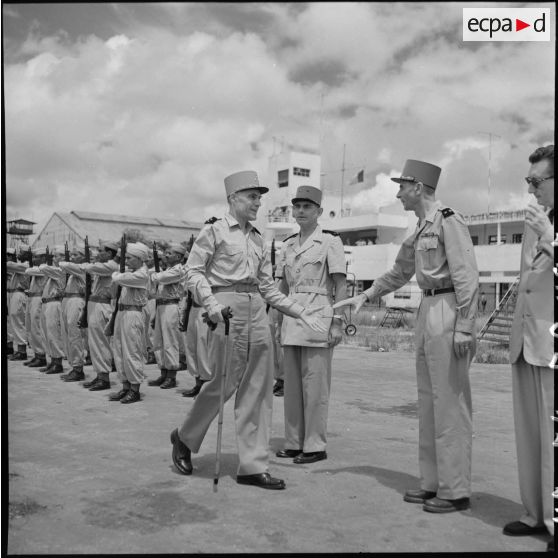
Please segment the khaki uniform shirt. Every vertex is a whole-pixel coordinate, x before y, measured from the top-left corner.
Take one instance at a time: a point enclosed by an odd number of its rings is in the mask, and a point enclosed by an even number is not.
[[[68,274],[65,290],[65,294],[78,294],[84,296],[85,294],[85,273],[81,264],[70,262],[61,261],[59,264],[61,269]]]
[[[143,306],[147,305],[148,295],[147,291],[149,280],[147,266],[143,264],[140,268],[133,272],[127,272],[121,273],[117,271],[113,272],[112,279],[115,284],[123,286],[119,301],[120,304]]]
[[[47,281],[45,283],[43,291],[43,298],[50,298],[63,295],[64,293],[66,277],[65,273],[57,266],[50,266],[47,264],[41,264],[38,269],[47,277]]]
[[[472,242],[468,228],[462,216],[456,213],[444,218],[442,211],[446,206],[437,200],[434,206],[422,223],[418,223],[415,232],[403,242],[392,269],[374,281],[373,286],[364,292],[369,299],[390,293],[406,284],[416,272],[417,285],[424,290],[454,287],[456,295],[457,320],[454,331],[473,333],[478,301],[478,270]]]
[[[180,299],[184,293],[184,288],[182,282],[184,279],[184,273],[182,264],[177,264],[172,267],[158,273],[155,272],[150,274],[150,279],[156,290],[156,299]]]
[[[115,297],[115,288],[113,288],[112,274],[119,270],[119,265],[113,259],[106,262],[86,263],[82,264],[83,271],[92,275],[91,296],[95,296],[109,299]]]
[[[291,345],[321,347],[329,347],[328,340],[328,334],[333,312],[331,306],[334,301],[333,294],[334,282],[332,278],[333,273],[346,274],[346,262],[342,243],[340,237],[323,232],[319,224],[310,237],[301,246],[299,234],[289,238],[282,245],[280,257],[276,272],[276,278],[282,278],[287,285],[289,297],[295,300],[306,308],[318,306],[326,307],[322,313],[317,315],[322,316],[328,331],[324,334],[317,333],[300,322],[287,317],[283,320],[281,340],[281,345]]]
[[[9,273],[12,274],[7,285],[7,288],[12,289],[20,288],[26,290],[29,288],[30,281],[28,275],[26,275],[26,269],[28,269],[28,265],[23,263],[9,261],[6,264],[6,268]]]
[[[280,293],[273,279],[270,255],[259,232],[250,224],[248,234],[244,234],[235,218],[228,213],[223,218],[203,227],[194,244],[188,259],[187,286],[209,313],[220,306],[212,292],[211,287],[220,286],[229,286],[239,283],[256,285],[265,301],[283,312],[299,317],[305,308]]]

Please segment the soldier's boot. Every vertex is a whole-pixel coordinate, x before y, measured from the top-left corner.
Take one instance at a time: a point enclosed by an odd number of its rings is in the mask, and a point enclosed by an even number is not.
[[[26,346],[27,345],[23,344],[22,345],[18,344],[18,351],[12,355],[9,359],[9,360],[16,361],[24,361],[28,358],[26,350]]]
[[[47,355],[38,353],[35,358],[37,359],[35,363],[30,363],[28,367],[33,368],[43,367],[47,365],[47,361],[46,356]]]
[[[88,381],[83,383],[82,386],[85,388],[90,388],[95,384],[101,379],[99,374],[97,374],[96,377],[91,380]]]
[[[63,357],[58,357],[52,359],[53,364],[51,369],[46,371],[45,374],[58,374],[64,371],[62,363]]]
[[[25,365],[23,366],[28,366],[32,363],[36,362],[37,358],[37,357],[36,353],[33,357],[23,363]]]
[[[201,389],[201,388],[206,381],[201,379],[199,376],[196,376],[196,382],[194,388],[188,391],[183,392],[182,395],[184,397],[194,397],[198,395]]]
[[[168,389],[176,387],[176,378],[177,370],[167,370],[167,376],[163,383],[160,386],[161,389]]]
[[[280,397],[284,396],[284,380],[282,379],[277,379],[274,386],[273,387],[273,394],[276,396]]]
[[[179,356],[179,365],[178,369],[179,371],[183,370],[187,370],[187,366],[186,357],[184,353],[180,353]]]
[[[147,357],[146,364],[148,365],[152,364],[156,364],[156,358],[154,353],[152,349],[148,348],[147,351]]]
[[[91,352],[87,351],[86,354],[84,362],[84,366],[91,366],[92,364],[90,353]]]
[[[168,372],[165,368],[161,368],[160,372],[160,376],[156,379],[154,380],[148,381],[148,386],[160,386],[163,384],[167,377],[167,372]]]
[[[7,344],[6,353],[8,356],[13,354],[14,353],[13,346],[13,342],[11,341],[10,340]]]
[[[116,367],[115,362],[114,360],[111,360],[111,370],[112,372],[116,372],[117,371]]]
[[[51,357],[51,361],[42,368],[39,369],[40,372],[44,372],[45,373],[51,369],[54,365],[53,359]]]
[[[64,380],[66,382],[71,382],[80,381],[84,379],[85,377],[83,370],[83,366],[75,366],[70,372]]]

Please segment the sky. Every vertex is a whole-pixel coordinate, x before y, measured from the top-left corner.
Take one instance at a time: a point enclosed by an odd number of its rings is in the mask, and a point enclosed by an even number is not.
[[[265,183],[270,155],[283,143],[316,150],[322,157],[322,189],[329,202],[340,200],[344,145],[346,154],[343,201],[357,215],[395,201],[397,186],[388,177],[399,176],[406,158],[425,160],[443,167],[437,195],[446,204],[465,214],[524,208],[530,200],[523,177],[528,173],[528,155],[538,146],[554,143],[554,3],[535,4],[552,9],[552,40],[548,42],[462,42],[462,7],[534,7],[532,3],[415,2],[411,3],[116,3],[2,4],[5,177],[5,217],[32,219],[38,233],[54,211],[81,210],[183,219],[198,223],[225,210],[223,177],[240,170],[255,169]],[[364,184],[350,184],[351,177],[364,168]]]

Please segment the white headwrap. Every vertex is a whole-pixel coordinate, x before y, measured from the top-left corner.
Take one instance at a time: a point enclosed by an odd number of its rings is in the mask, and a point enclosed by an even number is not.
[[[140,242],[130,243],[126,246],[126,252],[131,255],[139,258],[143,261],[147,261],[149,258],[149,254],[150,250],[146,245]]]

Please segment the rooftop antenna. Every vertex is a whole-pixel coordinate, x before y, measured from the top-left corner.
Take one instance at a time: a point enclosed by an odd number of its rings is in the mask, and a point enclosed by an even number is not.
[[[502,137],[490,132],[479,131],[478,133],[488,135],[489,140],[488,147],[489,147],[488,152],[488,174],[487,197],[487,213],[490,214],[490,202],[491,180],[491,162],[492,140],[493,137],[500,138]]]

